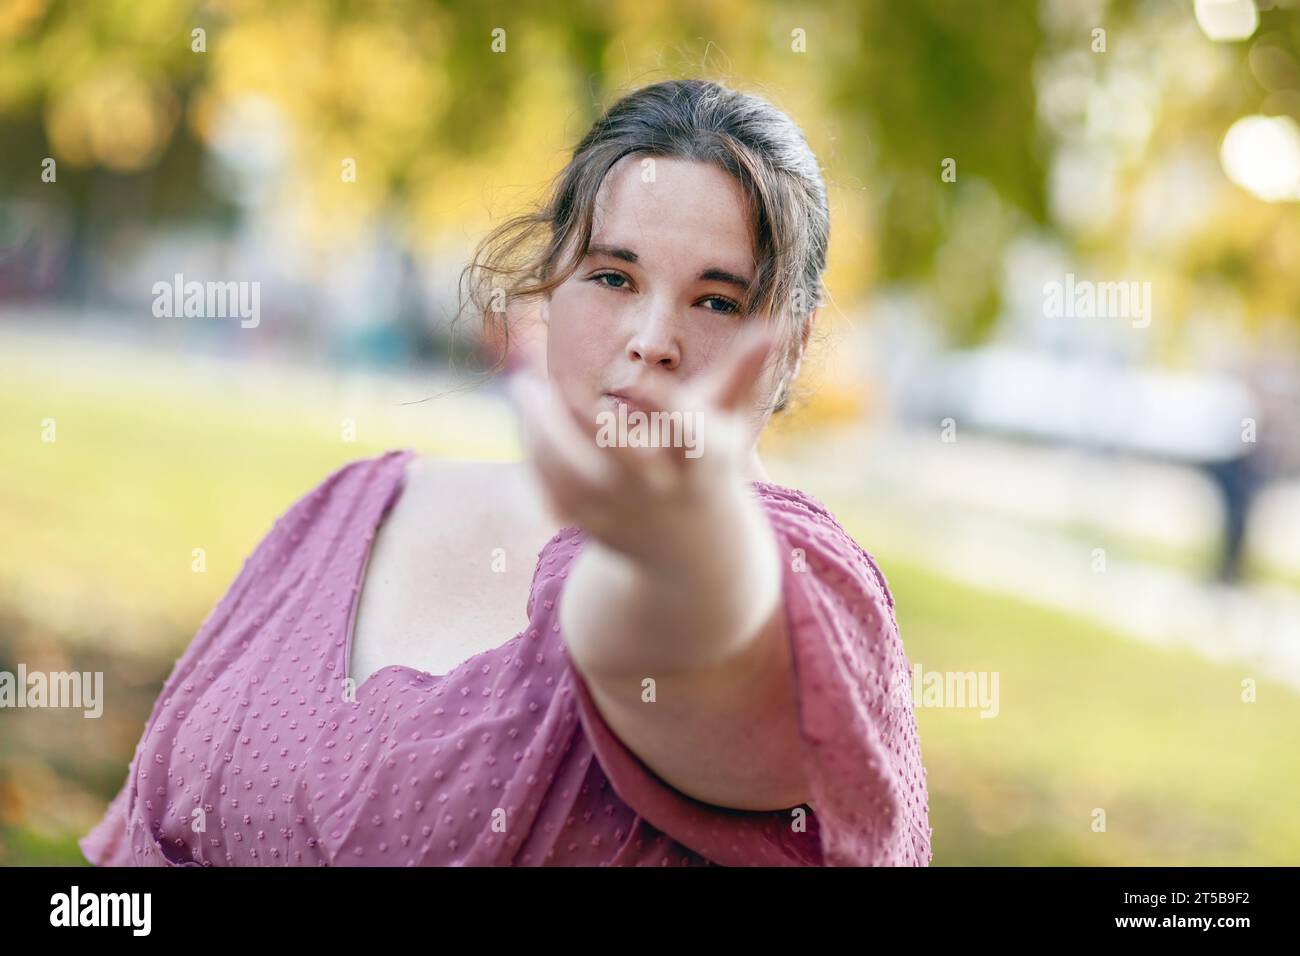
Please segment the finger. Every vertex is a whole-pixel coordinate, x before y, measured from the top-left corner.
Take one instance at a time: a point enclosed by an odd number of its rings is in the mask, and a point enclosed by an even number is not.
[[[620,430],[618,413],[608,408],[582,405],[568,401],[559,394],[558,403],[563,406],[570,420],[565,427],[572,426],[573,437],[595,450],[606,468],[606,479],[613,486],[638,478],[650,469],[646,456],[647,449],[627,440],[628,436]]]
[[[775,334],[764,326],[754,325],[744,329],[710,376],[706,386],[707,399],[710,405],[725,412],[739,411],[753,401],[755,389],[776,342]]]
[[[589,493],[598,493],[609,484],[610,467],[575,420],[571,407],[545,382],[527,373],[520,373],[512,378],[511,389],[517,397],[517,407],[524,421],[526,440],[539,463],[547,465],[547,472]]]
[[[655,490],[667,490],[683,460],[696,456],[700,430],[698,410],[692,405],[690,393],[685,385],[670,378],[646,380],[638,385],[638,398],[647,411],[644,427],[638,430],[635,425],[642,420],[636,411],[627,412],[627,434],[618,434],[619,441],[608,448],[609,454],[621,464],[624,474]],[[618,413],[611,411],[605,421],[615,425],[620,424]]]
[[[586,492],[580,476],[556,453],[550,443],[538,445],[530,451],[530,462],[537,475],[545,499],[550,509],[563,525],[584,525],[582,503],[593,499]]]
[[[611,422],[610,434],[601,434],[599,443],[602,452],[617,468],[619,483],[633,482],[656,491],[668,490],[673,472],[672,458],[681,453],[672,444],[662,442],[663,435],[651,419],[644,433],[639,433],[635,426],[630,427],[627,434],[619,433],[616,420]]]
[[[530,448],[530,462],[538,476],[543,493],[553,511],[566,525],[573,524],[584,525],[585,506],[596,500],[596,489],[587,476],[581,473],[560,451],[545,426],[540,425]]]
[[[591,448],[598,449],[604,462],[617,468],[630,464],[635,465],[634,461],[628,462],[628,456],[613,453],[628,450],[626,443],[618,442],[617,413],[603,407],[582,404],[566,398],[560,390],[552,390],[555,406],[567,421],[560,426],[575,439],[579,439]]]

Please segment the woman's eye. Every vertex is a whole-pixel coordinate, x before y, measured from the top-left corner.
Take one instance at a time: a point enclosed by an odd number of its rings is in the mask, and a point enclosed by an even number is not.
[[[731,300],[718,296],[711,296],[703,301],[710,302],[717,302],[722,304],[721,307],[708,309],[711,311],[718,311],[726,313],[734,313],[739,309],[739,305]]]
[[[626,288],[627,277],[617,273],[602,273],[591,277],[591,281],[599,283],[605,279],[612,279],[624,284],[616,285],[607,285],[608,288],[619,289]]]
[[[624,290],[630,288],[628,277],[611,271],[590,276],[589,281],[604,285],[608,288],[619,290]],[[726,314],[736,313],[739,309],[739,304],[722,296],[708,296],[702,302],[711,302],[720,304],[709,308],[708,311],[714,311]],[[603,280],[613,280],[607,283]]]

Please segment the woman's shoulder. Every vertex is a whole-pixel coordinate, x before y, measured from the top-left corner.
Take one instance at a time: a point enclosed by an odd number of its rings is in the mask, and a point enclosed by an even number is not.
[[[410,449],[394,449],[377,455],[355,458],[335,467],[298,494],[275,521],[270,536],[287,535],[297,540],[312,530],[333,526],[378,507],[382,512],[388,500],[402,485],[408,461],[415,453]]]
[[[280,520],[290,514],[320,511],[341,502],[351,502],[363,497],[365,492],[402,479],[409,462],[415,455],[414,449],[404,448],[389,450],[375,455],[353,458],[333,467],[322,476],[304,486]]]
[[[409,447],[347,460],[301,490],[275,521],[268,538],[289,537],[295,543],[322,536],[331,537],[345,525],[376,525],[382,520],[387,525],[421,525],[428,521],[476,520],[521,501],[520,463],[443,458],[421,454]]]
[[[518,485],[524,476],[524,462],[441,457],[419,454],[409,448],[385,453],[402,456],[407,480],[412,487],[457,489],[472,488],[488,492],[503,490]]]
[[[856,576],[869,586],[878,589],[890,608],[894,607],[894,599],[884,574],[876,558],[843,525],[831,509],[818,498],[800,489],[767,481],[756,481],[751,483],[757,496],[762,502],[786,546],[798,550],[799,556],[805,559],[811,552],[821,562],[829,562],[842,571],[856,572]]]
[[[437,457],[405,451],[401,460],[405,497],[425,512],[433,511],[468,518],[491,520],[494,516],[520,519],[533,517],[540,503],[539,490],[525,462]]]
[[[477,551],[486,543],[501,544],[533,553],[558,530],[558,524],[546,508],[540,487],[526,462],[437,457],[402,449],[366,460],[372,468],[388,469],[387,477],[396,486],[381,507],[392,514],[381,514],[385,537],[419,550],[435,538],[444,552],[462,548]]]
[[[777,526],[801,530],[805,533],[818,533],[851,542],[855,547],[861,547],[843,527],[832,511],[819,499],[801,489],[768,481],[752,481],[750,486]]]
[[[427,502],[443,500],[458,493],[479,492],[483,498],[519,484],[520,463],[482,460],[444,458],[421,454],[412,448],[404,447],[349,460],[331,470],[294,500],[286,514],[317,514],[366,501],[368,496],[393,491]]]
[[[798,488],[766,480],[752,480],[750,484],[755,494],[762,500],[808,512],[808,513],[835,521],[834,517],[825,504],[812,495]]]

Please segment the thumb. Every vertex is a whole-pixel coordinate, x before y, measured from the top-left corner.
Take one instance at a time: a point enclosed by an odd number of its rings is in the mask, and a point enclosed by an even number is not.
[[[708,396],[716,408],[729,412],[736,412],[753,399],[754,390],[776,343],[776,337],[772,330],[764,325],[755,324],[743,328],[710,378],[708,385]]]

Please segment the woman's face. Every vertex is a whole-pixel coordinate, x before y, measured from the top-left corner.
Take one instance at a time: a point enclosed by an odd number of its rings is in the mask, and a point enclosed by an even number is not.
[[[728,174],[712,165],[665,157],[623,157],[609,172],[597,196],[590,249],[572,276],[554,290],[542,310],[547,325],[547,365],[549,376],[566,398],[597,410],[616,409],[611,392],[635,395],[645,382],[693,379],[723,354],[744,324],[764,320],[737,312],[756,273],[752,234],[740,187]],[[782,370],[774,356],[764,370],[750,417],[754,441],[767,421],[758,404],[772,398]]]

